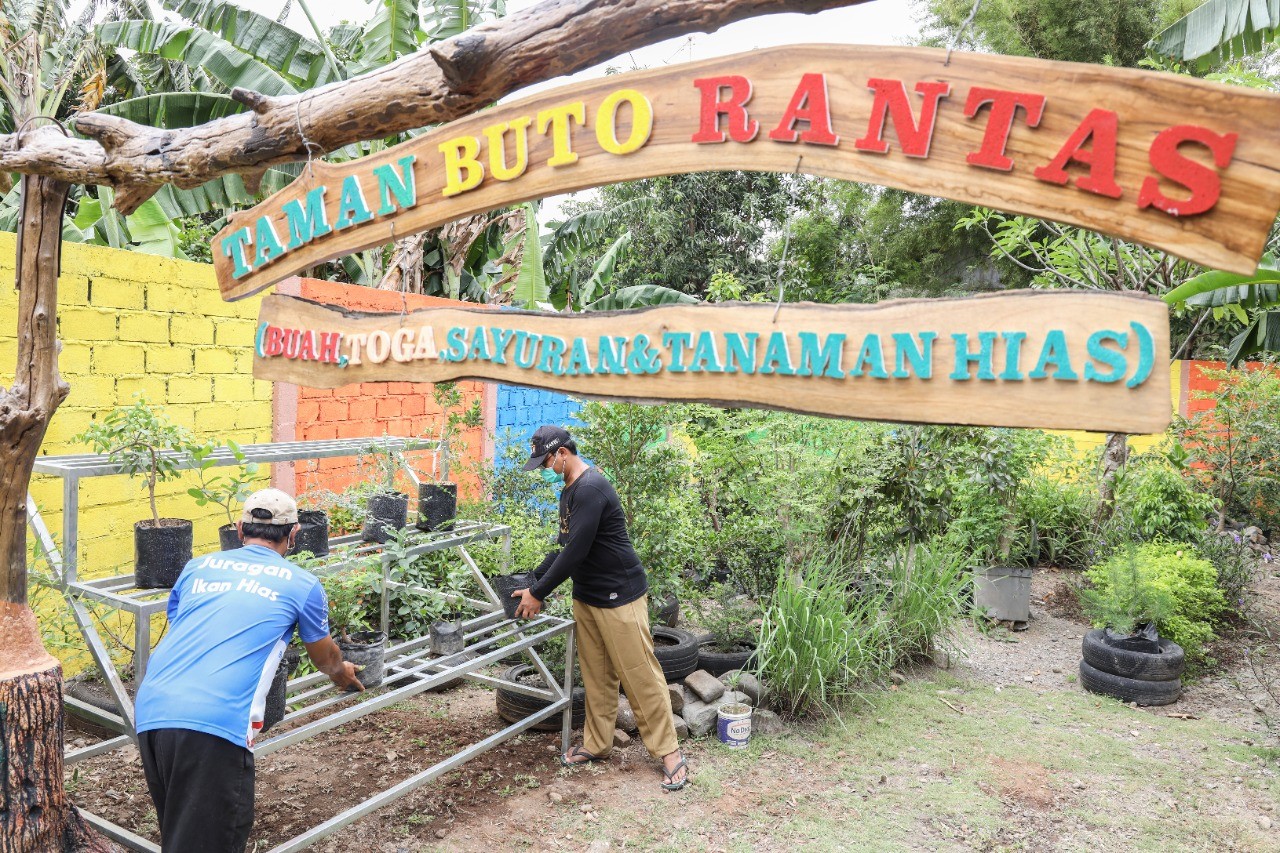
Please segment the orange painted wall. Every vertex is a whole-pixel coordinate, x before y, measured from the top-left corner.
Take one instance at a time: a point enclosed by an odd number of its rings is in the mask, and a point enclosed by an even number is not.
[[[432,383],[357,383],[331,390],[305,388],[285,383],[275,383],[274,410],[274,441],[393,437],[436,437],[443,425],[443,416],[432,397]],[[432,307],[478,307],[473,303],[463,303],[434,297],[410,295],[312,279],[293,278],[277,286],[277,291],[348,309],[385,312]],[[454,441],[449,480],[459,483],[461,494],[474,497],[480,487],[477,472],[491,466],[492,456],[491,437],[495,421],[496,385],[487,382],[459,381],[464,407],[479,399],[485,416],[483,426],[463,431]],[[273,478],[276,485],[303,497],[316,490],[338,491],[374,476],[368,464],[351,457],[298,462],[292,465],[276,464]],[[434,467],[435,451],[425,450],[409,454],[416,470],[429,478]]]

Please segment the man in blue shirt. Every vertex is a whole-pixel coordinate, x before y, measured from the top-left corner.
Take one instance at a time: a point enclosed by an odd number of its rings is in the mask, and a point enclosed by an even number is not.
[[[295,627],[313,663],[341,689],[362,690],[353,664],[346,663],[329,633],[327,600],[318,578],[283,559],[300,530],[294,498],[277,489],[264,489],[247,498],[238,528],[244,547],[195,558],[186,565],[168,601],[169,631],[157,647],[136,699],[136,728],[148,788],[156,807],[164,849],[182,853],[242,853],[253,824],[254,783],[253,741],[262,724],[267,691]]]

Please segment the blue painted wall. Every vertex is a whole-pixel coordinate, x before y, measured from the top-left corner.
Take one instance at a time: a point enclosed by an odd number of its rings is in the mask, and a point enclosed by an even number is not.
[[[505,449],[510,443],[517,443],[526,449],[531,436],[538,427],[545,424],[556,424],[571,430],[581,422],[577,416],[582,403],[557,392],[504,385],[499,385],[497,398],[495,463],[500,463]]]

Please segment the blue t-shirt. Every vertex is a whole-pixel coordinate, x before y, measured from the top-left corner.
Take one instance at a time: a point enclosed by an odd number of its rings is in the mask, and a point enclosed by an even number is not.
[[[252,545],[191,559],[172,590],[168,604],[169,630],[154,652],[136,699],[136,731],[170,728],[190,729],[222,737],[236,744],[251,747],[262,720],[266,694],[295,626],[304,642],[315,642],[329,635],[327,599],[318,579],[262,545]]]

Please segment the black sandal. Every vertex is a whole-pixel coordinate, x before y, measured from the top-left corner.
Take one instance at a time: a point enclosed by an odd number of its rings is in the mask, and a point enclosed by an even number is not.
[[[575,746],[567,753],[569,758],[585,757],[585,760],[579,761],[566,760],[566,754],[559,754],[560,762],[564,767],[569,768],[579,767],[596,762],[608,761],[606,757],[597,756],[587,751],[581,746]]]
[[[665,781],[661,783],[663,788],[668,791],[678,791],[685,787],[689,780],[687,760],[682,756],[677,765],[669,770],[664,765],[662,772]],[[685,769],[685,777],[677,782],[673,780],[682,768]]]

